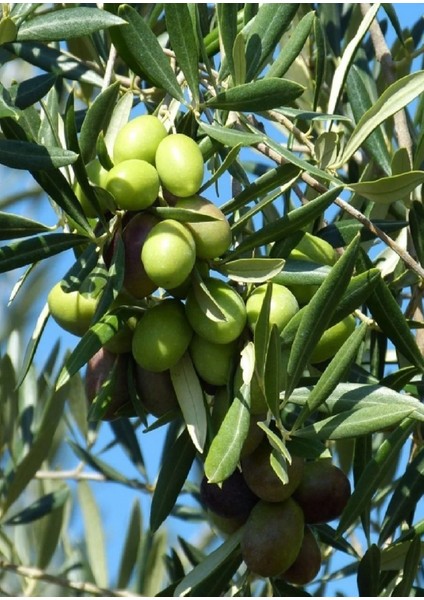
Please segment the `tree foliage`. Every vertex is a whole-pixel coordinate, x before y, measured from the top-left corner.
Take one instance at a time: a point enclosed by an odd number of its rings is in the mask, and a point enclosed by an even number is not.
[[[424,28],[422,19],[404,30],[393,4],[103,4],[18,4],[3,4],[0,25],[0,61],[5,83],[0,85],[0,161],[3,177],[15,181],[16,191],[2,185],[0,201],[0,266],[5,304],[0,361],[0,590],[6,595],[192,595],[203,596],[308,595],[415,596],[423,593],[422,503],[424,470],[422,380],[424,357],[422,289],[424,266],[422,186],[424,182],[424,72],[420,67]],[[107,171],[113,165],[113,145],[118,132],[135,114],[158,115],[169,133],[185,133],[199,144],[206,167],[201,193],[218,204],[231,225],[232,243],[226,254],[207,262],[210,273],[232,285],[246,299],[254,286],[272,282],[309,292],[308,300],[279,333],[269,323],[270,285],[254,331],[240,350],[241,378],[219,428],[213,408],[214,391],[203,386],[188,354],[170,372],[179,407],[155,418],[144,409],[130,373],[127,383],[131,409],[108,423],[102,420],[109,406],[114,370],[91,406],[87,403],[84,379],[86,363],[131,318],[139,319],[152,298],[130,305],[113,305],[123,286],[124,252],[119,244],[108,267],[101,260],[125,217],[124,210],[107,215],[100,209],[109,193],[91,184],[86,166],[96,157]],[[309,459],[330,458],[348,474],[353,492],[339,520],[314,526],[324,563],[320,573],[308,586],[293,586],[278,578],[258,577],[247,569],[239,548],[243,529],[224,537],[211,524],[199,490],[203,472],[211,482],[224,483],[237,468],[250,423],[249,397],[255,384],[263,392],[268,413],[259,423],[272,448],[271,465],[283,482],[293,454]],[[80,339],[72,338],[64,353],[53,338],[47,355],[39,356],[46,335],[60,337],[46,305],[50,271],[64,253],[71,258],[71,268],[60,274],[75,291],[91,273],[106,278],[92,326]],[[95,490],[106,488],[112,497],[118,487],[131,492],[131,507],[126,506],[127,522],[110,570],[110,524],[103,519]],[[325,330],[354,314],[356,327],[332,357],[316,362],[312,355]],[[203,220],[173,206],[164,195],[152,210],[156,217],[189,222]],[[199,269],[194,276],[197,300],[218,321],[224,317],[208,291]],[[308,253],[295,256],[294,249],[312,239],[335,257],[326,261]],[[158,467],[152,475],[150,437],[162,433]],[[76,195],[76,183],[84,191],[95,217],[88,217]],[[126,459],[126,468],[114,466],[111,451]],[[83,534],[74,535],[74,520],[82,524]],[[20,200],[29,199],[27,213],[20,211]],[[194,542],[184,531],[196,527]],[[171,534],[176,522],[181,535]]]

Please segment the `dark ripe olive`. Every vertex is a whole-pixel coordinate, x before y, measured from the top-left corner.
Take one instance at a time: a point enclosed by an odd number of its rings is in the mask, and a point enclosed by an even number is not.
[[[251,512],[245,524],[241,541],[241,551],[244,562],[251,571],[263,577],[269,577],[276,576],[285,571],[293,564],[300,550],[304,533],[304,517],[301,509],[291,497],[283,502],[277,503],[258,502]]]
[[[243,475],[248,485],[257,496],[268,502],[280,502],[291,496],[299,484],[302,478],[304,466],[304,459],[294,456],[292,458],[292,463],[288,465],[288,483],[283,483],[276,473],[271,465],[270,460],[272,449],[267,439],[264,439],[258,447],[250,454],[241,460],[241,464]]]
[[[148,277],[141,259],[141,252],[145,241],[152,228],[160,221],[155,217],[147,213],[139,213],[133,217],[125,227],[122,233],[122,239],[124,244],[125,254],[125,265],[124,286],[127,291],[136,298],[142,298],[150,294],[159,287]]]
[[[149,371],[143,368],[139,365],[136,365],[135,372],[135,378],[136,388],[142,403],[147,412],[157,417],[162,416],[168,412],[177,409],[179,405],[177,399],[171,379],[169,371],[155,372]]]
[[[111,420],[119,417],[119,411],[126,406],[131,404],[131,399],[128,390],[128,381],[127,377],[130,354],[115,354],[102,347],[87,363],[85,382],[85,388],[88,401],[91,404],[99,393],[103,385],[105,385],[111,375],[112,377],[111,386],[106,398],[107,406],[101,417],[102,420]]]
[[[279,577],[291,584],[300,585],[305,585],[313,581],[318,574],[321,566],[321,552],[317,541],[314,534],[310,528],[306,526],[304,531],[304,535],[301,547],[298,556],[292,565],[284,572]]]
[[[229,518],[236,518],[244,522],[259,499],[249,488],[246,484],[240,471],[236,470],[225,480],[221,484],[211,483],[208,482],[205,475],[202,479],[200,489],[200,497],[205,506],[214,513],[222,517]]]
[[[341,469],[334,465],[326,459],[316,461],[306,462],[302,479],[293,496],[301,507],[305,516],[305,522],[310,524],[327,522],[337,518],[341,515],[351,494],[351,488],[349,480]]]

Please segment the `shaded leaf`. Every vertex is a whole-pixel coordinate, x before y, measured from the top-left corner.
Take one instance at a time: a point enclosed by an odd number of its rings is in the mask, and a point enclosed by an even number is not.
[[[380,588],[380,565],[381,559],[380,554],[380,550],[377,545],[373,544],[367,549],[358,566],[357,579],[358,589],[360,597],[374,597],[379,596]]]
[[[0,212],[0,240],[4,240],[30,236],[32,234],[45,232],[50,230],[50,227],[21,215],[13,214],[5,212]]]
[[[163,88],[173,97],[185,104],[185,100],[175,75],[156,37],[144,19],[140,16],[136,10],[129,5],[125,4],[119,7],[119,15],[128,22],[122,27],[122,34],[125,39],[126,48],[130,55],[134,66],[137,67],[136,73],[143,78],[147,78],[155,85]]]
[[[198,104],[199,98],[199,76],[198,49],[189,10],[187,4],[183,3],[167,3],[164,5],[167,28],[171,46],[176,55],[177,61],[183,72],[195,103]]]
[[[87,242],[87,238],[76,234],[60,233],[51,233],[34,237],[0,247],[0,274],[50,257],[64,251],[81,245]]]
[[[273,77],[259,80],[230,88],[207,101],[206,105],[213,108],[249,112],[259,112],[283,106],[291,103],[303,93],[304,89],[301,85],[287,79],[277,78]]]
[[[27,507],[7,519],[4,523],[6,525],[18,525],[27,524],[39,519],[50,513],[63,505],[68,499],[70,495],[70,492],[67,486],[54,492],[49,493],[36,500]]]
[[[69,165],[77,160],[77,155],[72,151],[58,147],[46,147],[30,142],[19,140],[8,140],[0,139],[0,163],[8,167],[23,170],[50,170]]]
[[[196,454],[196,450],[193,444],[187,429],[184,429],[173,445],[171,446],[163,459],[156,484],[152,500],[150,516],[150,527],[152,531],[156,531],[171,512],[187,478]]]
[[[34,104],[46,96],[49,91],[57,81],[56,75],[48,73],[46,74],[39,75],[23,81],[11,87],[9,90],[16,106],[22,110]]]
[[[138,551],[142,540],[142,518],[139,501],[135,500],[132,506],[126,535],[122,552],[117,581],[117,588],[122,589],[127,587],[132,573],[137,562]]]
[[[405,557],[405,560],[403,572],[401,580],[397,584],[392,593],[392,597],[407,597],[411,596],[411,592],[418,573],[421,569],[422,565],[421,561],[422,555],[422,550],[421,539],[419,536],[415,536],[411,542]]]
[[[219,30],[219,35],[222,46],[221,53],[224,57],[222,61],[226,63],[233,80],[236,85],[244,82],[244,76],[242,79],[236,74],[235,61],[233,57],[233,50],[235,45],[235,41],[238,33],[238,5],[231,3],[216,3],[216,9],[217,19]],[[221,73],[224,69],[222,64],[221,67]]]

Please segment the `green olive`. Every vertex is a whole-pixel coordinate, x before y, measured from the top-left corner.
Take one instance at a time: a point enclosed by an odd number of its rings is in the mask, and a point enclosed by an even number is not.
[[[195,243],[189,230],[181,223],[172,219],[166,219],[155,225],[148,234],[141,251],[141,260],[147,275],[157,286],[167,289],[176,288],[186,281],[194,266],[196,258]]]
[[[194,288],[190,290],[187,296],[186,307],[186,313],[191,326],[198,335],[213,343],[220,344],[227,344],[237,339],[244,329],[246,322],[246,308],[243,300],[236,290],[224,281],[210,277],[204,279],[204,285],[216,304],[210,307],[211,311],[216,310],[216,305],[223,316],[216,318],[207,308],[207,306],[200,303]]]
[[[213,203],[198,196],[194,196],[187,198],[182,198],[177,201],[175,207],[187,209],[206,215],[213,216],[216,220],[212,221],[196,222],[190,222],[186,223],[192,234],[196,244],[196,253],[199,258],[210,259],[218,257],[228,250],[232,240],[230,225],[222,211]]]
[[[334,356],[341,346],[353,332],[355,328],[355,319],[352,314],[349,316],[327,329],[322,336],[315,347],[310,359],[312,363],[318,363],[326,360]]]
[[[272,287],[269,318],[270,325],[275,324],[280,332],[290,320],[299,310],[299,306],[295,297],[288,288],[280,284],[272,283]],[[254,330],[262,307],[267,287],[267,284],[262,284],[255,288],[248,298],[246,303],[247,317],[250,327]]]
[[[94,159],[86,165],[87,175],[90,183],[94,186],[106,189],[106,183],[108,175],[108,171],[103,167],[98,159]],[[90,218],[94,218],[98,216],[92,205],[83,192],[78,182],[76,182],[74,189],[75,193],[81,205],[86,216]],[[104,195],[97,195],[97,197],[101,211],[106,212],[113,208]]]
[[[96,297],[88,294],[84,294],[77,290],[71,291],[67,291],[65,283],[61,281],[56,284],[49,292],[47,301],[50,313],[56,322],[65,330],[77,336],[82,336],[88,330],[96,310],[98,301]]]
[[[303,541],[298,555],[296,559],[289,568],[278,577],[289,583],[303,586],[313,581],[318,574],[321,566],[321,553],[320,548],[313,532],[308,526],[305,526]]]
[[[188,197],[197,193],[202,183],[204,170],[203,156],[198,146],[194,140],[186,135],[177,133],[169,135],[162,140],[159,145],[156,152],[155,163],[162,185],[170,192],[178,197]]]
[[[113,149],[113,160],[115,165],[127,160],[134,159],[142,160],[154,165],[156,151],[159,144],[168,134],[162,122],[156,117],[152,115],[143,115],[135,118],[128,122],[125,126],[121,128],[116,137]]]
[[[329,243],[322,239],[307,232],[306,231],[300,241],[290,254],[288,258],[299,260],[313,261],[313,262],[324,265],[333,265],[335,262],[337,257],[333,247]]]
[[[156,169],[149,163],[143,160],[131,159],[122,162],[114,166],[108,173],[106,184],[106,188],[113,196],[119,208],[132,211],[142,210],[152,205],[156,201],[160,186],[159,178]]]
[[[237,345],[236,340],[227,344],[218,344],[211,342],[196,334],[192,338],[190,345],[190,353],[196,370],[200,377],[207,383],[218,386],[224,385],[228,382],[232,368],[237,349]]]
[[[176,365],[188,348],[192,335],[192,330],[186,318],[184,308],[181,302],[175,299],[166,299],[147,310],[138,323],[133,334],[132,351],[135,361],[143,368],[149,371],[158,372],[165,371]]]

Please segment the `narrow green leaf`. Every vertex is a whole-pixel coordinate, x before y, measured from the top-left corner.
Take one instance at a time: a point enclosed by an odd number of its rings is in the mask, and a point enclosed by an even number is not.
[[[135,431],[134,423],[129,419],[120,418],[122,419],[116,419],[110,422],[110,426],[116,438],[116,441],[127,455],[134,466],[144,477],[145,475],[145,465],[140,444]]]
[[[114,468],[94,454],[91,451],[87,450],[71,440],[68,440],[69,445],[77,457],[97,472],[103,475],[106,480],[126,485],[137,488],[144,486],[140,481],[140,483],[128,480],[121,472]]]
[[[0,163],[8,167],[23,170],[49,170],[54,169],[72,164],[77,159],[77,155],[72,151],[58,147],[45,147],[31,142],[27,142],[19,140],[8,140],[0,139]]]
[[[417,71],[398,80],[392,84],[385,90],[374,104],[361,118],[357,124],[337,163],[334,167],[336,169],[342,167],[376,128],[394,114],[405,107],[424,91],[424,71]]]
[[[207,423],[206,410],[204,402],[203,392],[197,375],[189,355],[185,354],[175,366],[170,369],[171,378],[180,407],[190,436],[196,449],[201,453],[203,453],[207,432]]]
[[[15,105],[11,96],[10,91],[0,84],[0,118],[11,118],[17,120],[19,119],[20,113],[19,109]]]
[[[95,581],[98,586],[107,587],[108,583],[108,573],[105,546],[104,528],[99,510],[93,493],[88,483],[84,481],[79,481],[77,490],[79,503],[82,513],[85,533],[84,538],[87,548],[90,566]]]
[[[406,173],[386,177],[372,181],[362,181],[358,183],[349,184],[349,188],[358,194],[378,204],[388,205],[395,201],[400,200],[406,195],[410,194],[416,187],[424,182],[424,171],[411,171]]]
[[[22,384],[32,364],[36,350],[40,341],[43,332],[48,319],[50,315],[48,306],[46,302],[37,320],[35,327],[32,333],[25,352],[17,379],[16,387],[19,388]]]
[[[404,568],[406,556],[413,542],[411,541],[404,541],[399,543],[394,543],[383,549],[381,557],[381,571],[399,571]],[[424,543],[421,541],[421,560],[424,556]]]
[[[293,30],[288,40],[284,44],[275,60],[271,63],[270,67],[266,73],[264,78],[273,77],[283,77],[289,68],[299,55],[310,34],[315,17],[314,11],[310,11],[302,18]]]
[[[235,390],[235,396],[224,418],[218,431],[211,444],[205,460],[204,468],[205,474],[209,482],[216,483],[223,481],[233,473],[237,466],[244,441],[247,436],[250,424],[250,383],[252,375],[251,365],[247,365],[246,369],[243,369],[243,381],[239,390]],[[246,355],[251,351],[251,345],[244,352],[246,359],[250,358]]]
[[[24,509],[13,515],[4,521],[4,525],[19,525],[31,523],[47,515],[58,508],[64,505],[70,496],[69,488],[65,487],[54,492],[49,493],[37,499]]]
[[[45,97],[57,80],[57,77],[53,74],[48,73],[46,74],[39,75],[23,81],[13,86],[9,90],[11,95],[17,107],[22,110],[34,104]]]
[[[373,544],[367,549],[358,566],[357,579],[358,589],[360,597],[378,597],[380,594],[380,567],[381,561],[380,550],[377,545]]]
[[[34,237],[0,247],[0,274],[50,257],[64,251],[81,245],[87,242],[87,238],[76,234],[58,233],[51,233]]]
[[[397,584],[392,593],[392,597],[410,597],[413,589],[413,585],[422,567],[422,545],[420,536],[415,536],[411,542],[406,555],[402,577],[401,579]]]
[[[95,32],[112,26],[124,24],[124,21],[115,15],[95,7],[69,7],[65,9],[53,10],[25,20],[19,27],[17,37],[17,41],[46,41],[50,42],[64,40],[82,36],[89,35]]]
[[[175,505],[179,495],[187,478],[196,454],[196,450],[193,444],[187,429],[184,429],[173,445],[169,449],[165,456],[161,465],[152,500],[150,516],[150,527],[152,531],[156,531],[171,512]]]
[[[264,375],[270,336],[270,312],[272,292],[272,284],[267,282],[266,291],[262,303],[254,330],[255,372],[258,378],[258,384],[260,388],[264,389]]]
[[[116,137],[121,128],[128,122],[131,112],[133,100],[133,94],[128,91],[123,94],[116,103],[108,123],[104,139],[109,156],[113,156],[113,148]]]
[[[254,248],[282,239],[297,231],[312,221],[319,215],[337,198],[341,191],[341,186],[330,190],[320,196],[307,204],[293,210],[283,217],[274,222],[269,223],[256,232],[252,234],[238,245],[236,249],[229,253],[229,258],[232,259],[236,256]]]
[[[330,243],[334,248],[343,247],[350,243],[357,233],[360,233],[362,241],[369,241],[377,239],[375,234],[368,228],[360,223],[355,219],[345,219],[328,225],[319,231],[319,237]],[[408,225],[408,221],[393,221],[371,220],[372,224],[379,228],[383,231],[388,234],[397,232]]]
[[[324,80],[328,54],[329,50],[327,45],[330,40],[327,40],[327,36],[322,22],[320,17],[316,16],[313,23],[313,31],[316,43],[316,77],[314,91],[313,110],[316,111],[319,104],[322,85]]]
[[[185,104],[185,99],[168,59],[164,54],[162,49],[155,35],[146,22],[132,6],[125,4],[119,7],[119,16],[126,20],[127,24],[122,27],[122,34],[125,38],[127,49],[131,56],[133,62],[137,68],[136,73],[142,77],[147,78],[155,85],[163,88],[173,97]]]
[[[375,3],[366,13],[354,35],[345,48],[339,64],[335,70],[331,86],[330,96],[328,103],[328,112],[333,113],[335,110],[342,92],[349,68],[361,42],[371,25],[380,7],[380,3]]]
[[[304,92],[304,87],[292,81],[286,79],[273,77],[259,80],[233,87],[225,91],[221,92],[216,96],[206,102],[208,107],[247,112],[260,112],[290,104],[300,96]]]
[[[393,343],[398,351],[408,360],[422,371],[424,371],[424,359],[413,335],[399,306],[388,287],[381,277],[377,282],[376,288],[368,298],[366,303],[378,325]]]
[[[73,80],[79,81],[101,87],[103,82],[102,77],[88,67],[81,61],[75,57],[70,56],[55,48],[42,43],[34,42],[13,42],[4,47],[13,54],[35,66],[56,76],[61,76]]]
[[[247,68],[246,81],[251,81],[260,73],[270,59],[274,52],[277,45],[280,41],[283,34],[288,28],[294,17],[299,5],[290,3],[274,4],[265,3],[260,6],[259,10],[254,19],[249,22],[243,30],[243,35],[246,35],[246,62]]]
[[[228,127],[224,127],[216,124],[210,125],[199,121],[199,128],[210,137],[228,147],[241,146],[250,146],[259,143],[263,141],[263,136],[260,134],[246,132],[233,129]]]
[[[49,231],[50,227],[38,222],[23,216],[0,211],[0,240],[6,240],[29,236],[38,233]]]
[[[297,419],[293,428],[295,429],[305,421],[308,416],[326,401],[328,397],[342,380],[347,371],[354,360],[367,332],[367,325],[363,322],[342,345],[326,368],[311,392],[305,405]]]
[[[345,508],[338,525],[337,532],[341,535],[358,518],[378,489],[386,474],[391,467],[393,459],[397,456],[400,450],[409,436],[414,426],[414,421],[410,419],[404,419],[383,442],[375,453],[374,457],[364,470]]]
[[[239,546],[243,532],[243,526],[234,533],[220,546],[210,554],[199,564],[187,574],[175,589],[174,596],[187,596],[196,586],[200,584],[208,577],[214,573],[217,573],[234,555],[239,553]]]
[[[224,58],[222,62],[226,62],[234,83],[237,84],[243,82],[236,76],[235,63],[233,56],[233,50],[238,31],[238,5],[231,3],[216,3],[216,12],[219,31],[219,37],[222,44],[223,54]],[[222,79],[223,64],[222,63],[220,75]]]
[[[125,589],[128,585],[133,571],[137,562],[138,553],[142,539],[142,519],[139,501],[135,500],[132,506],[126,535],[122,552],[117,580],[117,589]]]
[[[61,390],[50,394],[45,405],[37,430],[35,431],[31,446],[28,452],[19,463],[6,473],[0,485],[0,491],[1,495],[4,499],[1,504],[0,508],[1,514],[5,514],[8,509],[19,497],[49,454],[55,433],[60,420],[62,418],[64,406],[67,396],[67,388]]]
[[[421,202],[414,200],[412,203],[409,213],[409,221],[411,234],[417,256],[420,263],[424,266],[424,208]]]
[[[349,245],[344,253],[332,268],[329,274],[310,301],[305,310],[294,338],[287,367],[287,386],[285,395],[287,399],[296,386],[306,364],[309,359],[316,344],[329,324],[338,302],[348,285],[353,273],[360,242],[359,236]]]
[[[166,3],[164,6],[167,29],[172,49],[175,53],[177,61],[183,72],[192,95],[195,105],[199,103],[199,78],[198,49],[189,10],[187,4],[183,3]]]
[[[422,495],[424,479],[424,452],[422,448],[409,464],[397,483],[390,501],[387,508],[381,528],[379,540],[382,544],[388,537],[392,536],[396,528],[400,526],[407,516],[413,513]]]
[[[221,273],[225,274],[228,278],[238,282],[253,283],[264,283],[278,275],[284,267],[285,262],[283,259],[265,258],[241,259],[225,262],[217,267]]]
[[[82,160],[86,163],[95,158],[97,138],[101,132],[105,133],[107,129],[118,98],[120,84],[117,82],[112,84],[100,93],[95,99],[88,109],[82,124],[79,139]]]
[[[346,91],[349,101],[356,123],[358,122],[364,113],[372,107],[373,103],[366,86],[361,76],[359,68],[353,64],[349,71],[347,79]],[[365,150],[373,157],[376,162],[384,171],[388,176],[391,172],[389,152],[381,128],[377,128],[364,143]]]
[[[294,433],[300,437],[312,437],[317,436],[320,440],[334,439],[354,438],[358,436],[385,430],[387,428],[397,425],[404,419],[408,417],[413,417],[413,409],[404,405],[397,406],[391,405],[383,410],[380,405],[374,405],[361,408],[355,408],[341,412],[336,415],[321,420],[313,424],[303,428]]]

